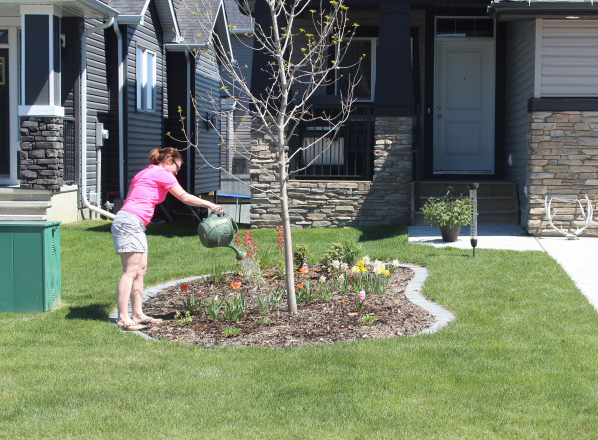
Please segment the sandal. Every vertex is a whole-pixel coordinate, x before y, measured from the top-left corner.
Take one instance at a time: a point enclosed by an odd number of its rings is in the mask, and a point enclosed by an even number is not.
[[[128,323],[124,323],[121,321],[116,323],[117,327],[121,328],[124,331],[138,331],[146,328],[147,326],[133,321]]]
[[[147,316],[147,317],[143,319],[138,321],[133,321],[135,322],[142,325],[155,324],[161,323],[163,320],[163,319],[151,317],[152,316]]]

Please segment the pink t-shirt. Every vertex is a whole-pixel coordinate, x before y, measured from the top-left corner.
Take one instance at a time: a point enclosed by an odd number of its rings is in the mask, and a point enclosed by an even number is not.
[[[154,213],[156,205],[164,201],[169,189],[179,184],[174,175],[162,167],[157,165],[150,165],[135,176],[132,181],[129,192],[122,209],[136,216],[142,221],[145,226],[149,224]]]

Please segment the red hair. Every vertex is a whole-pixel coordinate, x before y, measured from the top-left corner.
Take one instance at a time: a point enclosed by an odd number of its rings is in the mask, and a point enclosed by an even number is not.
[[[172,158],[177,161],[182,161],[182,157],[180,152],[175,148],[169,147],[161,149],[153,149],[150,153],[149,157],[150,163],[154,165],[158,165],[169,157],[173,157]]]

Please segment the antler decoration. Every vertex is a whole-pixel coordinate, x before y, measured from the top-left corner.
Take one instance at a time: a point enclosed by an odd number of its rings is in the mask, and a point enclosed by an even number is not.
[[[578,239],[582,232],[591,224],[593,217],[593,206],[587,195],[585,195],[586,210],[579,198],[574,199],[579,205],[581,211],[581,215],[585,222],[583,227],[577,228],[574,232],[566,231],[561,227],[556,227],[553,222],[553,218],[558,212],[555,208],[554,214],[551,213],[551,204],[553,200],[560,202],[571,202],[573,199],[557,198],[550,196],[545,196],[545,208],[546,216],[551,227],[556,230],[565,237],[570,240]]]

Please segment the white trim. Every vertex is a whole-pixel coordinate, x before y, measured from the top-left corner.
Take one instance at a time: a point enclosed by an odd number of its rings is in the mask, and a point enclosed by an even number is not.
[[[173,3],[172,0],[168,0],[168,3],[169,9],[171,13],[174,25],[174,29],[176,36],[180,38],[180,30],[176,16]]]
[[[354,37],[356,38],[351,38],[350,42],[361,41],[370,41],[370,48],[372,61],[370,71],[371,76],[370,81],[370,89],[371,91],[370,98],[355,98],[355,102],[374,102],[375,96],[376,77],[377,71],[377,54],[379,37]],[[338,70],[335,70],[335,94],[338,95],[339,91]]]
[[[458,15],[454,16],[450,15],[440,15],[434,17],[434,40],[441,40],[443,41],[447,40],[454,41],[468,41],[474,38],[478,41],[489,40],[496,40],[496,20],[491,18],[487,16],[462,16]],[[442,19],[444,18],[452,18],[456,19],[460,18],[473,19],[485,19],[493,21],[493,37],[465,37],[449,36],[445,36],[437,37],[437,27],[438,19]]]
[[[0,27],[4,28],[11,27],[20,27],[21,25],[21,18],[19,17],[0,17]]]
[[[136,110],[139,112],[155,112],[157,102],[156,95],[157,73],[157,64],[158,60],[157,53],[141,45],[136,45]],[[152,69],[151,74],[152,78],[148,78],[147,63],[149,54],[153,57]],[[151,80],[151,103],[148,97],[149,90],[148,85]],[[145,93],[145,106],[144,103],[143,96]],[[151,108],[147,106],[151,104]]]
[[[54,23],[53,16],[51,13],[48,17],[49,34],[48,47],[49,78],[48,79],[48,100],[50,105],[55,105],[55,81],[54,74],[55,76],[54,61]]]
[[[45,5],[34,5],[28,4],[30,5],[20,5],[20,11],[21,15],[55,15],[62,18],[62,12],[61,8],[57,6],[44,4]]]
[[[18,112],[19,116],[25,116],[58,117],[64,117],[65,113],[64,107],[52,105],[18,105]]]
[[[534,98],[541,98],[541,87],[542,65],[542,32],[543,32],[542,28],[543,20],[539,18],[535,20],[536,27],[536,31],[535,35],[536,39],[535,44],[535,61],[534,94]]]
[[[18,100],[19,80],[18,71],[19,67],[18,56],[18,29],[15,27],[8,28],[9,34],[9,83],[10,87],[9,92],[9,122],[10,126],[9,139],[10,150],[9,155],[10,164],[9,169],[11,181],[18,182],[18,171],[17,167],[18,161],[18,156],[20,149],[19,134],[20,130],[18,114]]]

